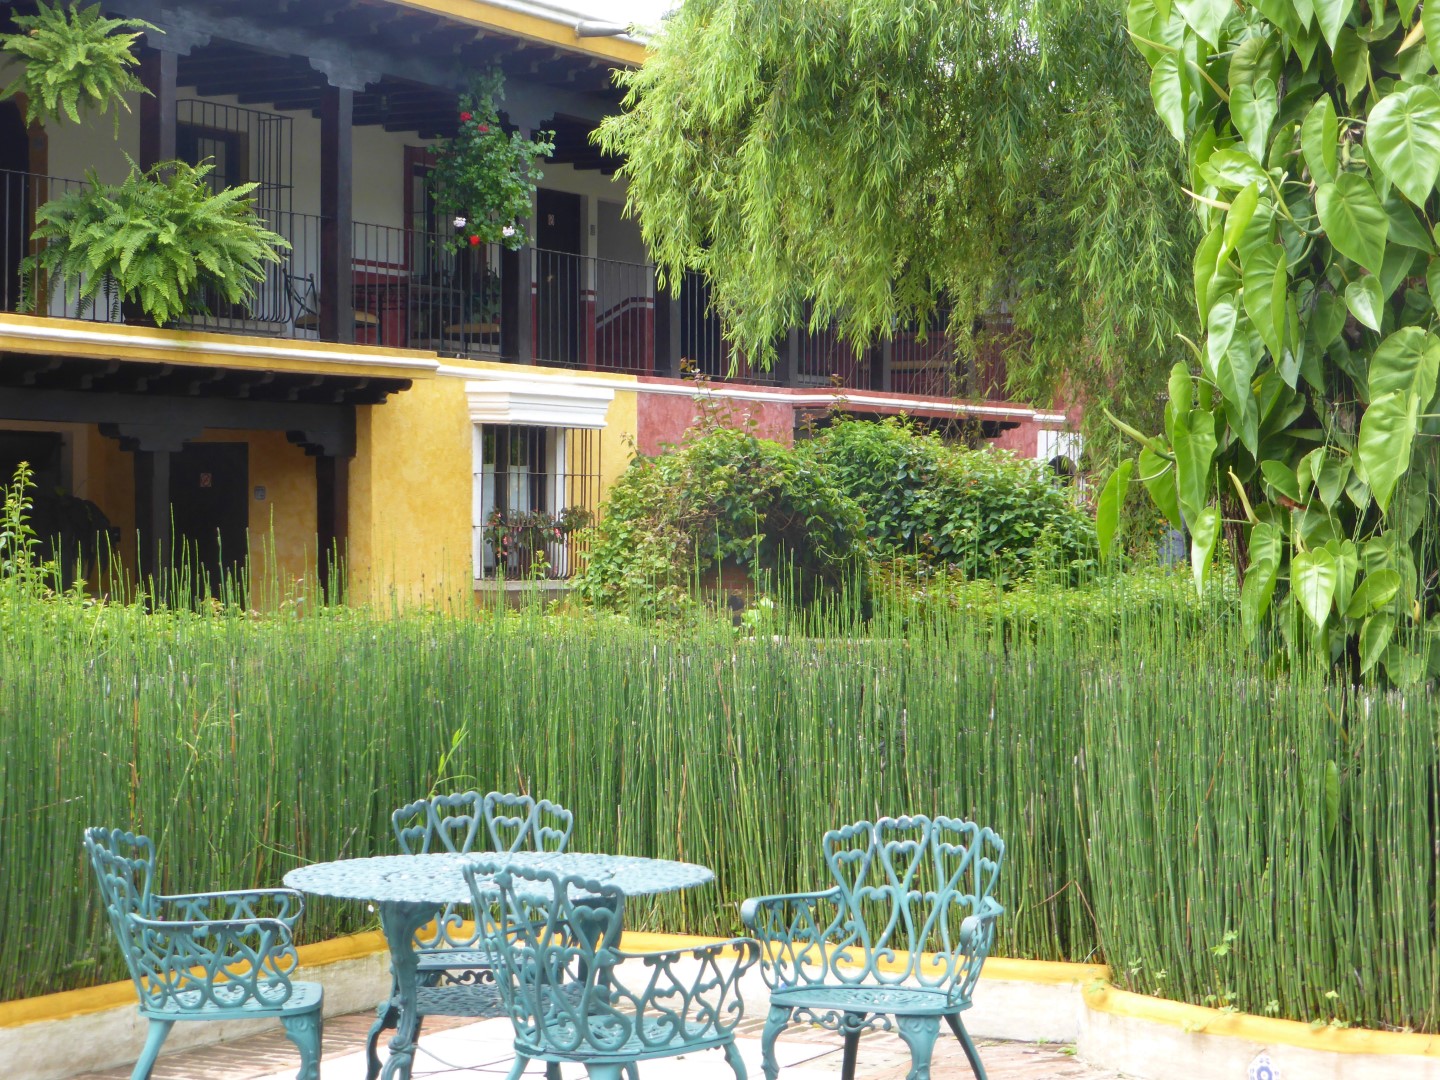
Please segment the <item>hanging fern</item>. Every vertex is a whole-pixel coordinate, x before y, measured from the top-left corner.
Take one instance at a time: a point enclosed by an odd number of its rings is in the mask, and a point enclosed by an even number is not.
[[[214,194],[206,178],[214,166],[167,162],[143,172],[132,160],[130,174],[119,186],[102,184],[92,169],[87,184],[37,208],[34,238],[38,249],[21,263],[27,286],[27,309],[34,309],[40,283],[54,276],[74,285],[83,311],[109,279],[125,301],[135,303],[160,326],[195,310],[196,299],[205,292],[231,305],[248,301],[265,275],[266,264],[278,263],[289,242],[264,226],[255,214],[249,196],[257,185],[249,182]]]
[[[0,48],[23,59],[21,74],[0,93],[0,100],[23,93],[26,98],[26,124],[67,116],[78,124],[82,109],[95,109],[103,116],[114,104],[129,111],[123,95],[127,92],[148,92],[132,70],[138,63],[131,49],[142,31],[157,29],[142,20],[105,18],[99,7],[64,7],[38,0],[39,14],[12,18],[22,32],[0,36]],[[118,134],[119,110],[115,110],[115,122]]]

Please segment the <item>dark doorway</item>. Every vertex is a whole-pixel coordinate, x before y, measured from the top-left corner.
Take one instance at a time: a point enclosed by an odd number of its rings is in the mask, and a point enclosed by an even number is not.
[[[19,107],[13,102],[2,102],[0,106],[0,275],[0,310],[17,311],[21,293],[19,267],[25,252],[30,216],[27,197],[29,189],[29,136]]]
[[[582,196],[540,188],[537,192],[537,210],[535,236],[537,249],[536,356],[541,361],[575,366],[581,361],[582,297],[587,285],[582,249]]]
[[[29,463],[35,488],[42,491],[53,491],[68,486],[64,470],[64,437],[56,432],[28,432],[0,430],[0,486],[9,486],[21,461]]]
[[[175,558],[180,567],[188,566],[198,583],[202,571],[209,583],[197,586],[196,593],[217,592],[225,574],[240,571],[247,553],[249,514],[248,447],[245,443],[189,443],[171,458],[170,492]]]

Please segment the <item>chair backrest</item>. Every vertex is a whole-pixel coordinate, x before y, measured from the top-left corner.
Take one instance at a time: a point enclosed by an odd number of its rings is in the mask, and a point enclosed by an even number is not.
[[[536,851],[564,852],[573,832],[573,814],[565,808],[546,799],[537,801],[529,796],[510,793],[491,792],[484,797],[483,813],[492,848],[495,852]]]
[[[91,866],[96,876],[106,913],[132,978],[139,988],[145,971],[140,962],[138,932],[129,919],[130,914],[148,918],[153,915],[155,856],[154,846],[150,838],[121,830],[92,827],[85,830],[84,843]]]
[[[533,868],[507,867],[502,859],[479,859],[466,871],[487,950],[492,956],[497,991],[517,1033],[517,1043],[561,1053],[590,1052],[613,1053],[636,1035],[635,1013],[623,1005],[640,1006],[640,999],[621,988],[614,975],[624,915],[625,895],[618,887]]]
[[[991,934],[978,941],[967,919],[984,913],[996,886],[1004,852],[1003,841],[990,829],[959,818],[915,816],[860,822],[827,832],[822,840],[825,860],[840,894],[834,918],[824,937],[830,942],[820,979],[854,985],[892,985],[905,982],[946,989],[971,987],[988,952]],[[896,964],[903,952],[906,963]]]
[[[391,817],[393,830],[403,854],[423,854],[441,851],[467,853],[474,849],[482,819],[482,797],[476,790],[418,800],[396,810]]]

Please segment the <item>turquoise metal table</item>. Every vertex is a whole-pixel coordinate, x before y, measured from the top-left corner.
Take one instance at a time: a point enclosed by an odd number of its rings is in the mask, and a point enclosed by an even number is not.
[[[617,888],[627,896],[656,895],[695,887],[713,881],[713,872],[703,866],[676,861],[590,853],[517,852],[498,856],[494,854],[447,853],[387,856],[320,863],[292,870],[283,877],[288,887],[305,893],[335,899],[368,901],[376,905],[390,952],[400,1015],[395,1036],[389,1043],[390,1054],[381,1073],[382,1080],[409,1080],[419,1032],[421,996],[431,992],[466,993],[478,998],[495,996],[493,985],[454,987],[423,987],[413,942],[416,931],[440,915],[447,905],[471,903],[472,895],[462,870],[475,862],[502,859],[507,867],[547,872],[562,877],[576,877]],[[584,901],[583,893],[572,898]]]

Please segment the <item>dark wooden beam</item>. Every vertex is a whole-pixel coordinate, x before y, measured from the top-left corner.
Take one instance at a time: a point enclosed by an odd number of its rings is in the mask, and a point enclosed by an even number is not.
[[[344,344],[354,342],[353,275],[353,115],[354,91],[327,85],[323,90],[321,104],[321,214],[320,319],[319,332],[321,339]]]

